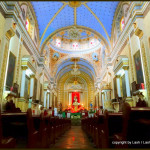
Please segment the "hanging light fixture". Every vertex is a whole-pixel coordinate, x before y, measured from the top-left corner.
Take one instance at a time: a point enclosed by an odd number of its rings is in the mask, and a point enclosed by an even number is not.
[[[76,64],[76,59],[74,59],[75,63],[72,71],[71,70],[71,74],[75,76],[74,83],[74,85],[77,85],[78,83],[76,77],[76,76],[80,74],[80,70],[79,72],[77,65]]]
[[[107,77],[107,81],[106,85],[102,88],[102,90],[109,91],[111,90],[108,80],[108,74],[109,76],[108,67],[107,69],[107,75],[106,73]]]

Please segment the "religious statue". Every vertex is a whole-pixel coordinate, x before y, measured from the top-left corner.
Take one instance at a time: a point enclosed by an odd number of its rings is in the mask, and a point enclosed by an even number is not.
[[[78,107],[79,104],[81,104],[77,102],[77,96],[74,96],[74,103],[73,101],[74,110],[77,111]]]

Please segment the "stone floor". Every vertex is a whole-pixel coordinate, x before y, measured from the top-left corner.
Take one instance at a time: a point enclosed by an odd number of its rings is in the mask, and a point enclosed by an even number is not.
[[[58,149],[93,149],[94,147],[94,146],[90,141],[87,136],[83,131],[81,128],[81,126],[72,126],[70,130],[69,130],[57,140],[55,145],[51,148],[54,149],[54,148]]]

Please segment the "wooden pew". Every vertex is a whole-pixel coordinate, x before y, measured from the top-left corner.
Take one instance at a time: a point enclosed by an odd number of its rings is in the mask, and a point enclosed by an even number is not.
[[[148,107],[144,107],[138,108],[140,107],[133,107],[132,109],[128,103],[125,103],[123,107],[123,128],[121,133],[114,136],[114,141],[149,141],[150,139],[150,108]],[[138,148],[136,147],[146,148],[150,147],[150,144],[145,144],[145,145],[141,143],[137,144],[136,144],[130,143],[132,144],[123,144],[125,145],[120,144],[115,146],[115,148]]]
[[[16,140],[12,137],[3,137],[3,133],[2,130],[3,132],[2,123],[1,110],[0,112],[0,148],[15,148],[16,146]]]

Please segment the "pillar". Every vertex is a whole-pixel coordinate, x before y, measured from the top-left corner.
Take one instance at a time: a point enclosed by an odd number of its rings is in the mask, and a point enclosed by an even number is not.
[[[55,100],[56,96],[54,94],[54,109],[55,107]]]
[[[71,105],[72,95],[72,93],[69,93],[69,105]]]
[[[47,97],[47,109],[49,109],[50,96],[50,92],[48,90]]]
[[[24,97],[25,87],[25,79],[27,66],[22,66],[22,77],[21,84],[20,97],[24,98],[22,97]]]
[[[104,91],[105,97],[105,101],[109,100],[108,99],[107,95],[107,91]]]
[[[34,79],[35,75],[31,75],[30,78],[30,97],[33,97],[34,84]]]
[[[104,102],[104,92],[102,92],[102,103],[103,109],[105,109]]]
[[[47,90],[44,90],[44,109],[46,107],[46,103],[47,95]]]
[[[125,79],[126,87],[126,91],[127,97],[131,97],[130,90],[129,80],[128,71],[128,67],[125,67],[123,68],[125,72]]]
[[[99,106],[102,106],[102,99],[101,96],[102,98],[102,93],[100,91],[99,93]]]
[[[96,108],[98,111],[98,95],[96,95]]]
[[[117,82],[117,87],[118,97],[121,97],[121,93],[120,80],[120,76],[116,76]]]
[[[52,107],[52,92],[50,92],[50,107]]]

